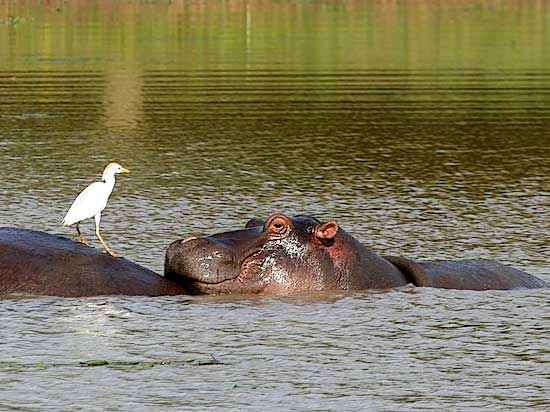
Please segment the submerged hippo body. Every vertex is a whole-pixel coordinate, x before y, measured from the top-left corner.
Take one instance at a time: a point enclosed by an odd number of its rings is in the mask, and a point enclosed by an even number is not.
[[[191,238],[173,242],[167,250],[165,265],[165,276],[177,282],[194,294],[224,294],[247,293],[284,294],[325,290],[354,290],[395,288],[411,283],[417,286],[473,290],[506,289],[548,287],[546,282],[519,270],[486,259],[431,262],[417,262],[404,258],[379,256],[343,230],[333,221],[323,223],[313,217],[301,215],[291,218],[277,213],[264,221],[254,219],[248,222],[245,229],[227,232],[201,238]]]
[[[73,297],[108,295],[143,295],[147,296],[174,295],[187,293],[182,287],[147,269],[122,258],[114,258],[92,248],[62,237],[30,230],[10,228],[0,228],[0,295],[13,294],[36,295],[47,295]]]

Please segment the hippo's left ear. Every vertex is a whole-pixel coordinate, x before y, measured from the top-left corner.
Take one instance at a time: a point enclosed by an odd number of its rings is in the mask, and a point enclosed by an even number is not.
[[[323,224],[318,225],[315,230],[315,236],[320,239],[324,239],[328,240],[333,239],[336,235],[339,229],[338,224],[334,221],[330,221]]]
[[[263,227],[265,223],[263,220],[255,218],[252,218],[246,223],[245,228],[259,227],[259,226]]]

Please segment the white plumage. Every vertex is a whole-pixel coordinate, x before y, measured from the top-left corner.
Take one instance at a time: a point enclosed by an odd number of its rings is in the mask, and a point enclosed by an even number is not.
[[[81,243],[88,244],[82,235],[79,228],[79,222],[92,217],[95,217],[96,235],[106,251],[112,256],[117,256],[108,247],[102,238],[99,231],[99,226],[101,218],[101,213],[106,207],[109,197],[113,190],[115,183],[115,174],[120,173],[129,173],[129,170],[116,163],[109,163],[104,169],[101,182],[96,182],[91,184],[79,194],[67,212],[62,222],[63,226],[70,226],[76,223],[76,227]]]

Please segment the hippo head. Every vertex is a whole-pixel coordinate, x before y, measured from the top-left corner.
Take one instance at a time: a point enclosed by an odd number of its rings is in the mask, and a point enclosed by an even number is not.
[[[216,294],[253,293],[286,294],[300,292],[336,289],[358,289],[370,287],[369,278],[364,273],[370,262],[376,264],[384,261],[339,227],[335,221],[322,222],[312,216],[300,215],[290,218],[282,214],[274,214],[265,221],[257,219],[249,220],[244,229],[220,233],[211,236],[174,241],[166,251],[165,276],[175,281],[194,294]]]

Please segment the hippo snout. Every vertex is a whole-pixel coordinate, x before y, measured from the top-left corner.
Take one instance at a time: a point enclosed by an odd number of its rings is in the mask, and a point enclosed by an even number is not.
[[[165,276],[177,281],[181,284],[185,284],[190,281],[195,281],[214,284],[237,277],[239,274],[239,265],[234,256],[230,248],[219,242],[213,241],[207,238],[186,238],[188,239],[178,240],[172,243],[167,250],[165,262]]]
[[[166,263],[167,263],[173,259],[173,258],[177,253],[177,249],[180,243],[182,242],[179,240],[172,242],[169,246],[165,254],[165,259]]]
[[[200,254],[205,252],[205,250],[200,251],[196,250],[201,247],[201,243],[206,243],[199,238],[189,237],[189,238],[177,240],[171,243],[166,252],[165,259],[165,274],[169,273],[176,273],[182,276],[192,277],[194,272],[193,263],[194,257],[199,256]]]

